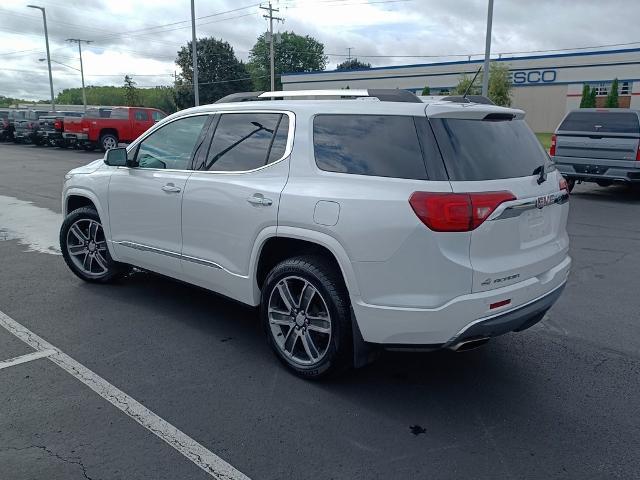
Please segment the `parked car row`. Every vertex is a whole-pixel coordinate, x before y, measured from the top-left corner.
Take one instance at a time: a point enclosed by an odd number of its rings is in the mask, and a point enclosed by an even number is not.
[[[165,117],[165,113],[157,109],[140,107],[99,107],[88,109],[86,113],[70,111],[52,111],[37,109],[7,109],[0,111],[0,141],[12,141],[16,143],[32,144],[40,146],[72,147],[90,150],[100,148],[105,151],[117,147],[119,143],[129,143],[142,134],[155,123]]]

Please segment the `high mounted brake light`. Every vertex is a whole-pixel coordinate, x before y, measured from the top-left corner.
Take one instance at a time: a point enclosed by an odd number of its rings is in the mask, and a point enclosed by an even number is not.
[[[445,232],[461,232],[472,231],[482,224],[501,203],[517,199],[510,191],[492,191],[494,192],[459,193],[414,192],[408,201],[420,220],[429,228],[434,231]]]

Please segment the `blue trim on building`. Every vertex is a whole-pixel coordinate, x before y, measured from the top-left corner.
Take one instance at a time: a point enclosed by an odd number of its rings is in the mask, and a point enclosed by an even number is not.
[[[343,82],[369,80],[380,80],[398,78],[410,78],[425,77],[459,75],[468,75],[475,74],[476,70],[466,70],[461,72],[411,74],[403,75],[392,75],[373,77],[360,77],[336,79],[301,80],[282,83],[300,83],[339,82]],[[534,66],[523,69],[510,69],[511,72],[535,70],[542,70],[547,69],[552,70],[574,68],[586,68],[606,66],[635,65],[640,65],[640,62],[621,62],[601,64],[585,64],[565,66],[549,67],[538,67]],[[550,85],[563,83],[563,82],[549,82]],[[566,83],[580,83],[578,82],[564,82]]]
[[[512,84],[514,88],[534,86],[551,86],[558,85],[581,84],[611,84],[612,80],[607,81],[597,80],[584,80],[580,81],[571,81],[547,83],[530,83]],[[423,89],[424,85],[420,87],[404,87],[399,90],[406,90],[412,92]],[[432,90],[441,90],[445,89],[450,90],[455,89],[456,85],[452,86],[432,87]],[[618,79],[619,82],[631,82],[640,81],[639,77],[634,79]],[[439,96],[435,93],[430,95]],[[631,90],[629,94],[631,96]]]
[[[371,71],[423,67],[430,67],[454,65],[469,64],[469,65],[483,63],[483,59],[471,60],[443,62],[422,64],[415,64],[379,67],[374,67],[367,69],[339,70],[335,70],[316,72],[297,72],[283,73],[282,76],[315,75],[320,75],[332,73],[345,73],[363,71]],[[552,58],[556,58],[613,54],[640,52],[640,48],[627,49],[605,50],[584,52],[526,56],[518,57],[505,57],[497,59],[492,59],[492,61],[506,62],[513,61]],[[527,69],[535,69],[535,66]],[[556,69],[561,67],[552,67]]]

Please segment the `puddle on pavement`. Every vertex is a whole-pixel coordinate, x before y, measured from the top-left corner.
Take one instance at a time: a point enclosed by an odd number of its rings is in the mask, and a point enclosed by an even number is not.
[[[0,241],[15,240],[27,247],[27,251],[32,251],[59,255],[60,251],[58,238],[60,226],[62,222],[62,216],[48,209],[36,206],[32,203],[14,198],[0,195]]]

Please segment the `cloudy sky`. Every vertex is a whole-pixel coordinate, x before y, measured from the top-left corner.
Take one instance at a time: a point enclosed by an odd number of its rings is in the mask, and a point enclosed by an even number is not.
[[[46,68],[44,39],[41,12],[26,6],[31,2],[46,8],[52,60],[65,64],[53,63],[54,88],[56,93],[64,88],[80,86],[79,72],[68,67],[79,68],[77,46],[64,41],[68,38],[80,38],[94,41],[91,45],[82,47],[86,82],[90,85],[121,85],[124,74],[132,75],[139,86],[171,84],[176,67],[173,61],[179,48],[190,39],[190,0],[3,0],[0,4],[0,95],[30,99],[45,99],[49,97],[48,77]],[[377,66],[414,63],[424,63],[461,58],[470,54],[478,58],[483,53],[487,0],[272,0],[285,20],[275,28],[313,36],[324,43],[330,69],[345,59],[348,47],[352,47],[352,55]],[[630,45],[609,48],[640,47],[640,36],[637,26],[640,15],[640,0],[495,0],[492,52],[503,53],[621,44]],[[221,37],[233,46],[238,57],[245,60],[257,36],[267,28],[267,23],[254,0],[196,0],[197,35]]]

